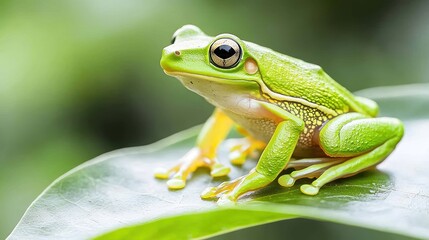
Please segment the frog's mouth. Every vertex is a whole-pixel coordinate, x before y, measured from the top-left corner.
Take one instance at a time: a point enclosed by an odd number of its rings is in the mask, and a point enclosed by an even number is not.
[[[253,80],[247,79],[233,79],[220,77],[216,77],[210,76],[194,73],[181,72],[173,71],[169,71],[164,69],[164,71],[167,75],[175,77],[182,81],[190,81],[193,79],[205,80],[210,82],[214,82],[224,84],[235,84],[233,85],[249,84],[254,83],[259,85],[257,79]]]
[[[181,83],[188,89],[206,98],[209,102],[211,101],[220,102],[220,99],[229,99],[232,97],[238,99],[238,96],[247,96],[247,98],[260,98],[260,86],[256,81],[239,79],[230,79],[203,75],[191,73],[181,72],[173,72],[164,70],[166,74],[174,77],[180,80]],[[221,105],[223,104],[218,104],[212,103],[215,105]],[[233,100],[228,102],[234,102]]]

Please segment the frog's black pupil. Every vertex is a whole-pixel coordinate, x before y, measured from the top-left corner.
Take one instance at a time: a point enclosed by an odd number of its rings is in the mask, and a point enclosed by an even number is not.
[[[219,58],[224,59],[230,58],[232,56],[236,53],[234,49],[231,46],[227,45],[222,45],[218,47],[214,50],[214,52]]]
[[[171,39],[171,44],[175,44],[174,43],[176,39],[176,37],[173,37],[172,41]]]

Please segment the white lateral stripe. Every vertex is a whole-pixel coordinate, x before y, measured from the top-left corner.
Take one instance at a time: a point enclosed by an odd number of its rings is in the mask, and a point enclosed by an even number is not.
[[[261,86],[261,90],[265,93],[267,94],[275,100],[294,102],[300,103],[309,107],[317,109],[329,115],[336,116],[339,114],[333,110],[323,106],[313,103],[301,98],[291,97],[292,96],[287,96],[271,91],[266,85],[262,83]]]

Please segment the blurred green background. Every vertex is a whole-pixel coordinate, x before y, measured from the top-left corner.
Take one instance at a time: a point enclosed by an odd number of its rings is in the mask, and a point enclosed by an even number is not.
[[[318,1],[200,1],[74,0],[16,1],[4,0],[0,2],[0,204],[0,239],[8,235],[27,207],[49,183],[73,167],[102,153],[118,148],[148,144],[176,132],[203,122],[210,114],[212,107],[201,98],[182,87],[178,81],[165,75],[159,66],[161,49],[170,43],[173,32],[184,24],[195,24],[211,35],[228,32],[245,39],[321,66],[338,82],[353,91],[374,86],[428,82],[429,64],[429,1],[342,1],[338,0]]]

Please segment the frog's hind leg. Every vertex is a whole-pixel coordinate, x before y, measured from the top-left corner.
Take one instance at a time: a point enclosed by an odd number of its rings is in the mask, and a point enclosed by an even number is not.
[[[329,168],[316,180],[309,184],[301,185],[301,191],[306,194],[311,195],[315,195],[323,185],[337,179],[353,175],[363,171],[382,162],[393,150],[402,137],[404,130],[402,123],[398,119],[392,118],[370,118],[362,114],[356,113],[348,113],[339,116],[331,120],[321,129],[319,138],[320,146],[327,155],[331,157],[350,157],[349,159]]]

